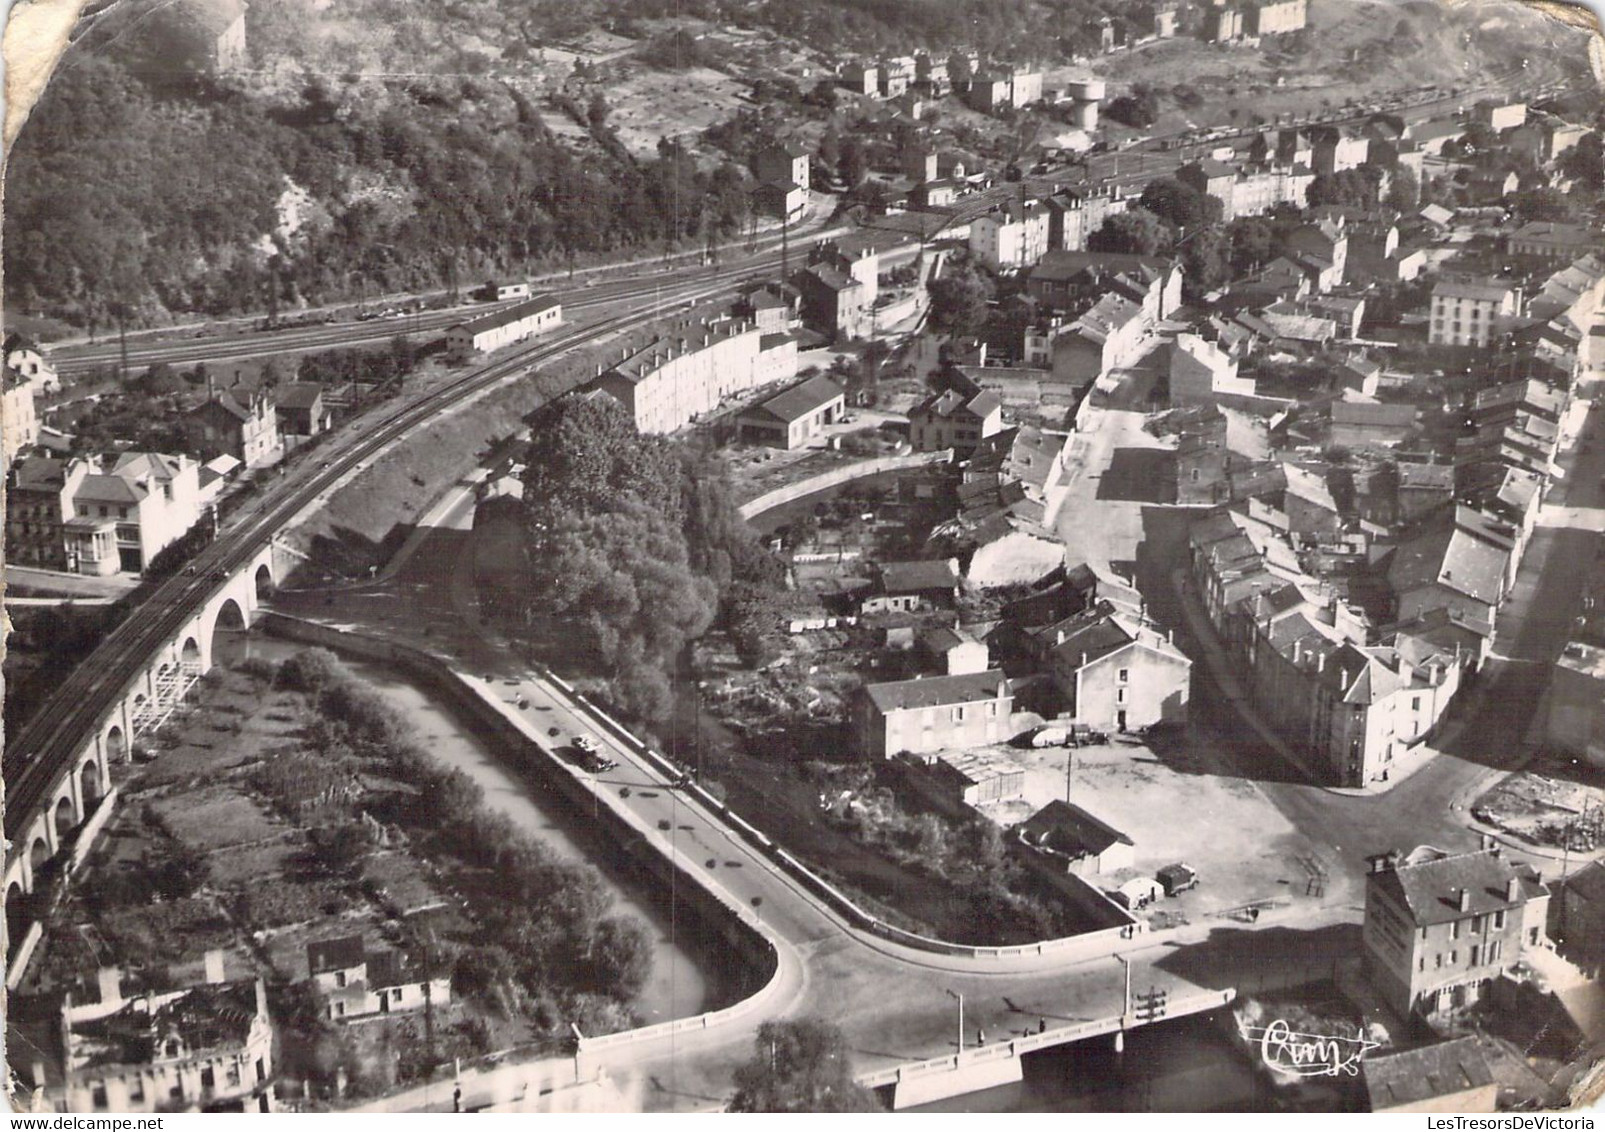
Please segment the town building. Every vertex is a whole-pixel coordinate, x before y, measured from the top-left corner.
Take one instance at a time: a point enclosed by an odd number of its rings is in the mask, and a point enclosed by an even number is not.
[[[1605,650],[1592,644],[1575,640],[1566,644],[1555,664],[1547,692],[1546,741],[1559,752],[1581,759],[1594,766],[1605,768]]]
[[[764,147],[758,151],[754,159],[754,172],[759,181],[795,185],[807,190],[810,184],[810,152],[806,147],[796,142],[779,142]]]
[[[372,1016],[430,1009],[447,1005],[452,1001],[450,977],[431,971],[415,957],[397,950],[368,951],[361,934],[311,942],[307,946],[308,977],[330,1020],[343,1021]]]
[[[1483,1114],[1496,1112],[1500,1087],[1475,1036],[1468,1036],[1400,1052],[1370,1053],[1359,1063],[1369,1108],[1373,1113],[1450,1113]]]
[[[944,97],[950,92],[949,67],[947,60],[934,56],[927,52],[922,51],[915,54],[915,72],[914,87],[928,97],[935,99]]]
[[[4,353],[4,369],[15,378],[32,386],[37,396],[60,392],[61,382],[55,369],[34,344],[15,331],[7,334],[0,349]]]
[[[915,769],[907,781],[944,808],[952,808],[958,805],[979,806],[1019,797],[1024,790],[1025,768],[1002,753],[988,750],[944,752],[908,760],[907,765]]]
[[[811,329],[839,340],[862,338],[873,332],[875,303],[878,296],[880,257],[874,246],[844,247],[841,243],[824,241],[810,249],[808,265],[791,280],[800,293],[803,322]]]
[[[1133,867],[1135,858],[1134,842],[1131,837],[1116,829],[1081,807],[1060,799],[1054,799],[1013,828],[1013,832],[1023,846],[1067,872],[1087,879]]]
[[[501,302],[526,299],[530,297],[531,289],[527,282],[521,281],[498,282],[494,280],[487,280],[479,295],[488,301]]]
[[[142,572],[160,551],[187,533],[200,517],[198,465],[186,457],[128,452],[92,459],[74,458],[64,461],[37,455],[18,462],[9,481],[6,519],[7,559],[18,564],[99,576]]]
[[[1204,41],[1212,43],[1227,43],[1241,38],[1243,34],[1243,14],[1240,8],[1230,5],[1204,7],[1199,27],[1199,34]]]
[[[1312,153],[1312,167],[1315,174],[1329,176],[1336,173],[1357,168],[1366,163],[1369,155],[1369,137],[1345,127],[1325,126],[1311,131]]]
[[[1101,602],[1068,618],[1029,632],[1029,647],[1043,669],[1050,673],[1064,703],[1064,715],[1097,729],[1124,732],[1162,723],[1186,722],[1192,662],[1163,634]]]
[[[1484,124],[1497,134],[1520,127],[1525,123],[1527,116],[1527,105],[1522,101],[1503,102],[1493,99],[1488,99],[1477,102],[1473,109],[1474,120]]]
[[[1238,358],[1218,344],[1193,333],[1178,333],[1174,339],[1169,354],[1169,388],[1171,405],[1179,407],[1214,403],[1219,396],[1229,394],[1254,395],[1256,386],[1252,378],[1238,378]]]
[[[1560,880],[1553,888],[1548,914],[1547,933],[1554,942],[1558,954],[1596,980],[1605,969],[1605,861],[1595,860]]]
[[[1014,698],[1007,679],[1001,671],[991,670],[981,673],[953,676],[940,676],[868,685],[861,689],[854,704],[854,723],[860,749],[867,757],[888,758],[903,752],[922,755],[946,749],[988,746],[1011,738],[1010,719]]]
[[[808,205],[808,191],[806,187],[781,180],[760,183],[753,191],[753,198],[756,209],[761,214],[791,223],[801,218]]]
[[[1084,188],[1061,190],[1043,199],[1042,204],[1049,214],[1049,251],[1081,251],[1085,249],[1088,236],[1100,229],[1107,218],[1127,210],[1131,199],[1120,195],[1117,185],[1104,187],[1090,186]]]
[[[954,608],[957,596],[959,579],[957,563],[954,559],[918,559],[905,561],[893,561],[876,564],[874,583],[860,601],[860,612],[866,615],[885,613],[905,613],[923,610]]]
[[[37,417],[35,399],[35,385],[8,368],[0,376],[0,468],[9,468],[19,453],[37,443],[39,436],[39,422]]]
[[[725,399],[770,382],[792,378],[796,371],[796,342],[787,335],[763,335],[752,322],[727,318],[684,325],[681,333],[658,337],[597,375],[592,385],[623,403],[642,435],[671,433],[718,407]]]
[[[837,422],[845,414],[845,391],[828,377],[817,375],[741,411],[736,420],[738,435],[743,441],[773,445],[788,450],[805,445],[822,432],[825,426]]]
[[[1050,220],[1049,211],[1036,201],[1021,203],[1009,203],[973,219],[970,224],[969,245],[971,253],[993,271],[1024,269],[1037,264],[1048,251]]]
[[[1331,444],[1347,448],[1386,447],[1400,444],[1415,432],[1419,411],[1414,405],[1406,404],[1342,400],[1331,403],[1328,412],[1330,428],[1328,438]]]
[[[1523,125],[1513,130],[1506,143],[1510,151],[1527,155],[1540,165],[1548,164],[1565,153],[1591,132],[1588,127],[1572,123],[1550,114],[1533,113]]]
[[[275,1112],[274,1026],[268,1010],[265,984],[258,978],[224,982],[219,955],[208,957],[208,983],[172,991],[142,993],[124,998],[117,968],[101,968],[99,1001],[77,1005],[70,995],[63,1002],[58,1028],[51,1041],[32,1042],[31,1058],[13,1052],[9,1058],[39,1095],[38,1107],[73,1113],[228,1112]]]
[[[258,467],[276,455],[280,448],[277,416],[273,400],[265,392],[253,391],[239,398],[232,389],[211,393],[207,400],[185,414],[183,425],[190,447],[207,459],[226,454],[238,460],[247,468]]]
[[[1506,591],[1515,531],[1496,531],[1490,521],[1467,506],[1458,504],[1428,519],[1420,531],[1399,543],[1387,568],[1387,578],[1395,599],[1396,621],[1413,621],[1432,609],[1444,609],[1461,622],[1491,628]]]
[[[1118,369],[1130,366],[1139,359],[1148,341],[1150,325],[1142,306],[1119,294],[1109,292],[1052,341],[1053,377],[1075,386],[1087,386]]]
[[[332,411],[325,405],[323,384],[315,382],[294,382],[275,387],[275,407],[280,435],[309,438],[328,430],[332,422]]]
[[[1305,28],[1307,24],[1307,0],[1262,0],[1262,2],[1245,4],[1243,19],[1243,34],[1256,37],[1290,33]]]
[[[1396,852],[1373,857],[1367,874],[1363,938],[1365,970],[1374,987],[1401,1017],[1440,1015],[1483,1000],[1495,980],[1521,959],[1524,948],[1538,946],[1544,936],[1550,890],[1529,869],[1516,867],[1496,847],[1452,855],[1423,845],[1402,858]]]
[[[1003,430],[1002,404],[996,395],[989,391],[971,388],[946,390],[928,397],[909,412],[911,442],[917,451],[938,451],[951,448],[957,456],[966,456],[975,451],[983,440]]]
[[[919,635],[918,645],[943,675],[965,675],[983,672],[990,667],[988,646],[957,626],[931,629]]]
[[[1506,251],[1513,256],[1530,256],[1544,259],[1570,262],[1586,255],[1599,255],[1605,252],[1605,237],[1594,230],[1581,225],[1547,221],[1533,221],[1523,225],[1505,237]]]
[[[541,295],[451,327],[446,334],[447,355],[455,361],[464,361],[477,353],[488,353],[552,330],[562,323],[561,301],[555,296]]]
[[[1507,330],[1518,313],[1518,294],[1511,285],[1494,281],[1442,279],[1432,289],[1428,341],[1435,345],[1486,347]]]
[[[1152,323],[1167,318],[1182,305],[1182,271],[1180,265],[1168,259],[1113,253],[1051,250],[1031,270],[1026,280],[1028,295],[1051,310],[1081,310],[1111,293],[1140,306],[1143,317]]]

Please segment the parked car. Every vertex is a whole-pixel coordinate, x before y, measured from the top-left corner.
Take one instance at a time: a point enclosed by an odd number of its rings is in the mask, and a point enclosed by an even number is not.
[[[579,735],[574,738],[574,747],[583,753],[592,754],[596,753],[597,749],[595,742],[585,735]]]
[[[1197,872],[1186,864],[1178,863],[1163,867],[1157,871],[1156,878],[1163,887],[1167,897],[1173,897],[1197,886],[1199,881]]]

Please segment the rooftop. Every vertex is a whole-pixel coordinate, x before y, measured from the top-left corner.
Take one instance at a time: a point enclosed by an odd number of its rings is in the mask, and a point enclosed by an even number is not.
[[[1116,844],[1134,845],[1132,839],[1079,806],[1055,798],[1015,828],[1025,842],[1035,847],[1062,853],[1070,857],[1096,856]]]
[[[950,676],[938,676],[909,680],[866,685],[864,691],[873,705],[883,713],[895,711],[990,701],[1009,694],[1008,680],[999,669],[979,673]]]
[[[1360,1063],[1371,1111],[1395,1108],[1494,1084],[1495,1079],[1474,1035],[1408,1051],[1368,1056]]]
[[[1547,892],[1541,882],[1523,876],[1494,849],[1451,855],[1429,847],[1420,847],[1395,866],[1367,875],[1368,883],[1376,885],[1411,916],[1415,927],[1451,922],[1468,916],[1520,907],[1529,898]],[[1516,882],[1515,899],[1510,898],[1512,882]]]
[[[743,415],[755,413],[762,413],[787,423],[803,419],[833,401],[844,396],[844,390],[825,375],[816,375],[781,392],[744,411]]]

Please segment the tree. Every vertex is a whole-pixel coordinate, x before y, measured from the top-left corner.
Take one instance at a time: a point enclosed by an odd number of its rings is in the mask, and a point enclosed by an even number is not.
[[[780,1113],[877,1112],[883,1110],[873,1093],[854,1082],[846,1039],[839,1027],[819,1019],[803,1019],[794,1021],[766,1022],[759,1027],[752,1059],[737,1069],[734,1077],[737,1089],[729,1110],[750,1113]]]
[[[1330,174],[1317,175],[1311,182],[1306,199],[1310,206],[1331,205],[1369,208],[1377,203],[1382,172],[1371,165]]]
[[[942,277],[929,285],[931,323],[934,330],[954,336],[976,335],[986,324],[988,307],[994,288],[992,280],[970,262],[957,263],[951,260]]]
[[[1230,240],[1220,226],[1210,226],[1196,231],[1181,244],[1180,250],[1184,281],[1199,291],[1210,291],[1226,282],[1230,274]]]
[[[1089,236],[1087,243],[1088,249],[1094,251],[1151,256],[1169,248],[1173,238],[1170,229],[1161,218],[1141,207],[1133,207],[1124,212],[1108,217],[1100,228]]]
[[[1223,204],[1219,199],[1201,192],[1173,177],[1163,177],[1150,182],[1140,197],[1140,206],[1184,232],[1199,226],[1218,222],[1223,214]]]
[[[1271,222],[1259,217],[1236,218],[1228,227],[1231,267],[1237,274],[1246,274],[1257,270],[1273,257],[1276,240],[1276,231]]]
[[[630,1001],[637,996],[651,975],[654,959],[652,936],[641,921],[634,917],[611,916],[600,920],[591,936],[588,955],[593,986],[598,992],[609,994],[622,1001]]]
[[[867,168],[867,160],[862,143],[856,134],[850,134],[841,141],[838,171],[845,186],[850,190],[857,186],[864,176]]]
[[[1566,197],[1555,189],[1543,187],[1517,192],[1511,198],[1512,207],[1518,219],[1524,223],[1536,221],[1563,221],[1569,218],[1570,212]]]
[[[1419,207],[1421,199],[1421,188],[1419,179],[1413,170],[1407,166],[1400,164],[1394,167],[1391,181],[1384,203],[1402,213],[1407,214],[1413,212]]]
[[[1559,165],[1562,172],[1578,181],[1582,186],[1597,193],[1605,189],[1605,147],[1598,132],[1585,135],[1560,158]]]
[[[330,827],[316,827],[309,831],[308,862],[318,871],[337,878],[351,878],[358,875],[371,847],[367,832],[356,822]]]

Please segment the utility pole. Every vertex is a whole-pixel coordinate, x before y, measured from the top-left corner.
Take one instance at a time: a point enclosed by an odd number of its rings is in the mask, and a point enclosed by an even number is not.
[[[789,213],[782,216],[781,278],[783,282],[789,277]]]

